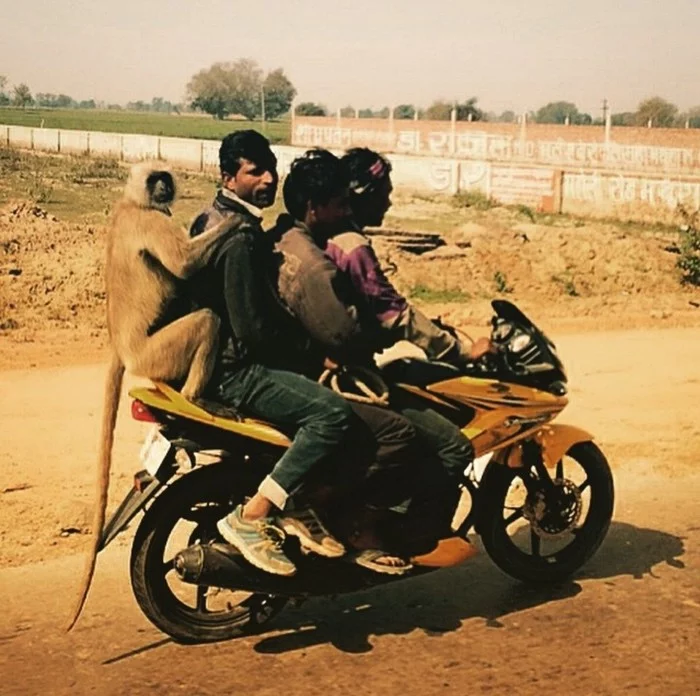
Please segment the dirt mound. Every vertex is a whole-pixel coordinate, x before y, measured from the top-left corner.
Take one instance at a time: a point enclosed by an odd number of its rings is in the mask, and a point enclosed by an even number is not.
[[[686,311],[697,313],[687,301],[698,296],[698,289],[680,287],[675,254],[668,251],[676,240],[675,233],[601,222],[585,223],[565,217],[553,218],[550,224],[523,223],[512,211],[496,209],[478,223],[464,221],[439,231],[445,245],[420,257],[383,244],[380,236],[373,240],[378,253],[392,271],[391,281],[420,304],[430,304],[429,313],[445,311],[434,303],[448,304],[454,323],[489,317],[487,300],[502,294],[528,307],[536,307],[536,315],[553,317],[582,316],[607,318],[609,326],[623,311],[653,320]],[[0,210],[0,331],[18,341],[35,339],[40,331],[62,329],[104,337],[104,226],[62,221],[31,202],[13,201]],[[441,205],[432,204],[438,213]]]
[[[392,259],[399,268],[395,278],[404,288],[427,287],[437,290],[459,292],[473,298],[498,294],[512,294],[521,298],[537,296],[551,299],[558,296],[585,297],[621,294],[638,295],[656,295],[681,291],[675,264],[677,256],[665,250],[671,243],[669,235],[660,233],[652,234],[629,233],[613,226],[593,225],[564,228],[531,224],[519,224],[510,229],[472,230],[458,230],[445,236],[454,254],[443,255],[436,253],[405,260]]]
[[[89,225],[62,222],[36,205],[25,201],[14,201],[0,209],[0,330],[50,328],[75,328],[81,325],[90,325],[98,329],[104,326],[103,251],[103,229]]]

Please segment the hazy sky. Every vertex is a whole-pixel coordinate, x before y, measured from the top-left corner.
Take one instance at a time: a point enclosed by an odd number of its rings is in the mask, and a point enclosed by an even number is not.
[[[658,94],[685,108],[700,104],[700,0],[402,0],[356,0],[349,2],[306,0],[263,0],[248,3],[225,0],[0,0],[0,71],[13,84],[26,81],[34,92],[66,93],[77,99],[93,98],[118,103],[161,96],[172,101],[182,100],[189,77],[214,62],[251,57],[267,70],[282,66],[298,90],[300,99],[324,102],[328,107],[350,104],[361,107],[405,103],[428,104],[435,98],[461,99],[476,95],[482,108],[493,111],[535,109],[551,100],[573,100],[580,109],[599,116],[602,99],[607,96],[614,111],[633,110],[642,98]]]

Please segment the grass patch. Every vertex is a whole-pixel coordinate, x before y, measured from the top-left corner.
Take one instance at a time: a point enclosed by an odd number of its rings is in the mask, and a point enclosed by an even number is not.
[[[497,293],[504,294],[510,294],[513,292],[514,288],[508,284],[506,275],[499,270],[497,270],[494,275],[493,279],[495,288]]]
[[[438,289],[430,288],[422,284],[418,284],[409,290],[409,297],[416,300],[427,303],[434,303],[467,302],[472,298],[469,294],[460,290],[450,289]]]
[[[477,210],[488,210],[501,204],[489,197],[481,191],[476,189],[471,189],[457,193],[451,198],[454,206],[460,208],[471,208]]]
[[[573,297],[578,297],[580,294],[578,290],[572,277],[570,276],[561,276],[555,275],[550,279],[554,282],[561,286],[566,295]]]
[[[272,143],[286,144],[290,143],[291,121],[278,121],[262,123],[258,121],[230,120],[220,121],[208,116],[167,114],[106,110],[76,109],[30,109],[0,108],[0,124],[72,130],[88,130],[104,132],[145,134],[162,136],[219,140],[234,130],[253,128],[264,133]]]

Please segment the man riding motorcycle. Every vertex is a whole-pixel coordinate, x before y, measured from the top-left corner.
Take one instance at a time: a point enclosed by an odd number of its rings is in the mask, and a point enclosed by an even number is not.
[[[350,197],[350,214],[345,221],[345,229],[333,235],[321,244],[327,256],[335,264],[349,287],[349,299],[358,309],[366,342],[373,353],[378,352],[400,340],[406,340],[420,347],[430,359],[459,364],[476,360],[490,349],[489,339],[481,338],[469,347],[463,346],[456,337],[436,325],[397,291],[386,277],[368,239],[361,233],[364,226],[380,226],[391,204],[391,165],[384,157],[366,148],[354,148],[346,153],[341,160],[348,170]],[[391,390],[391,407],[410,421],[429,450],[437,454],[451,479],[456,482],[473,459],[473,447],[468,439],[456,425],[427,405],[424,399],[419,399],[402,390]]]
[[[223,249],[213,264],[213,284],[203,298],[225,320],[221,366],[212,382],[211,398],[263,419],[298,429],[291,448],[284,454],[252,499],[218,522],[219,532],[254,565],[274,574],[292,575],[296,569],[282,551],[283,531],[298,537],[303,548],[328,557],[341,557],[346,550],[329,532],[312,508],[291,511],[286,500],[304,482],[314,466],[322,461],[325,468],[342,466],[344,460],[336,444],[342,428],[351,427],[348,439],[358,451],[356,459],[376,459],[384,463],[407,462],[418,455],[415,432],[407,421],[394,412],[349,403],[301,374],[315,376],[321,364],[319,352],[315,354],[302,327],[284,311],[269,280],[274,275],[272,247],[261,230],[259,205],[270,205],[274,200],[274,187],[262,202],[254,198],[255,189],[241,184],[251,177],[265,178],[266,173],[276,186],[277,177],[274,158],[266,140],[254,131],[237,132],[224,139],[220,151],[222,187],[213,204],[194,221],[191,231],[194,235],[230,215],[243,216],[248,224]],[[410,566],[399,559],[362,553],[353,560],[379,572],[401,573]],[[372,450],[369,458],[363,453],[363,447]],[[272,510],[284,511],[281,517]]]

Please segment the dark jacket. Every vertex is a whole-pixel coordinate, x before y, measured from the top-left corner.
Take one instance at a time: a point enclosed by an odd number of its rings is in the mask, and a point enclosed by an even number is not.
[[[195,281],[195,292],[198,303],[215,311],[222,320],[220,339],[220,370],[229,371],[245,363],[256,362],[272,367],[302,371],[308,359],[308,340],[298,323],[277,296],[274,287],[277,262],[271,239],[263,231],[260,218],[233,199],[220,192],[212,205],[197,217],[190,228],[190,234],[194,236],[223,220],[236,215],[242,224],[219,251],[214,259]]]
[[[362,329],[361,320],[357,309],[352,302],[353,291],[347,280],[319,246],[306,226],[287,215],[281,215],[271,233],[276,242],[275,249],[283,255],[277,279],[277,290],[280,297],[316,343],[331,357],[345,363],[363,363],[371,360],[373,340]]]

